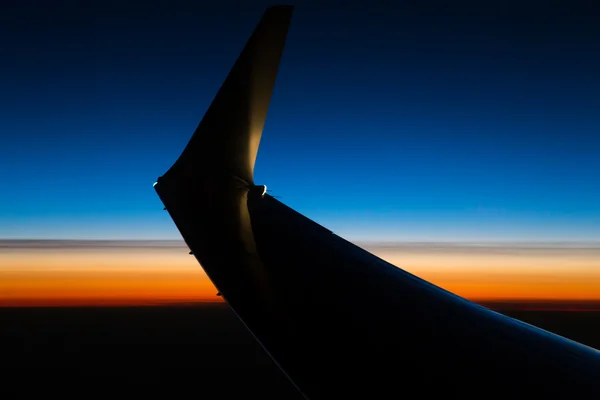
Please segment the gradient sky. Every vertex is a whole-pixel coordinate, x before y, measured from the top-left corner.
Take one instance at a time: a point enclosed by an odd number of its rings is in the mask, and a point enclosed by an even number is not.
[[[290,206],[352,240],[600,240],[600,24],[592,10],[527,8],[520,4],[455,6],[379,5],[375,2],[338,5],[318,1],[297,4],[258,156],[255,178]],[[179,155],[265,8],[260,2],[227,2],[205,8],[190,2],[101,2],[16,2],[5,7],[1,17],[0,112],[0,180],[4,189],[0,201],[0,238],[153,238],[178,239],[179,235],[151,186]]]
[[[435,3],[331,2],[297,2],[257,160],[255,182],[265,185],[285,203],[349,240],[377,242],[587,242],[600,241],[600,12],[573,5],[528,7],[518,2]],[[222,2],[208,7],[197,2],[33,2],[15,1],[5,4],[0,19],[0,156],[0,239],[181,239],[151,185],[179,155],[269,2]],[[553,262],[550,252],[533,263],[497,258],[437,258],[441,268],[467,269],[474,265],[519,266],[533,283],[532,273]],[[1,254],[5,275],[21,264],[21,271],[60,264],[60,259],[16,250],[23,258]],[[77,268],[101,257],[107,265],[127,266],[134,262],[124,252],[122,261],[92,252]],[[397,251],[388,257],[398,265],[433,265],[434,259],[399,258]],[[578,264],[577,270],[600,271],[600,256]],[[600,289],[600,277],[591,271],[587,278],[576,272],[571,278],[590,282]],[[567,276],[569,262],[565,261],[557,278]],[[61,268],[75,268],[70,261]]]

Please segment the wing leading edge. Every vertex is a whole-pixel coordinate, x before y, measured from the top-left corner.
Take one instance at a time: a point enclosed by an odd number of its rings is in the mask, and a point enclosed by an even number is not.
[[[192,252],[220,293],[242,321],[304,395],[309,398],[338,398],[353,395],[386,396],[417,392],[419,396],[441,393],[471,398],[487,395],[565,397],[583,393],[589,398],[600,397],[600,355],[598,351],[483,308],[399,269],[334,234],[253,186],[253,167],[293,8],[279,5],[267,10],[179,159],[155,184],[155,189]]]

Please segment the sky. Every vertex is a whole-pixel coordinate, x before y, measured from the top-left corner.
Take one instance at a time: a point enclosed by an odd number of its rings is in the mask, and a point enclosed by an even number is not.
[[[0,240],[0,306],[90,306],[157,305],[223,301],[212,284],[182,241],[64,240]],[[380,243],[358,242],[357,244],[383,259],[403,269],[454,293],[476,302],[504,306],[506,302],[530,306],[532,302],[543,308],[600,310],[600,247],[588,246],[502,244],[414,243]]]
[[[437,3],[347,2],[297,2],[257,158],[255,180],[288,205],[351,241],[375,243],[426,242],[506,242],[575,243],[592,249],[600,240],[600,29],[598,11],[571,3],[537,6],[508,2]],[[0,152],[0,240],[180,240],[179,234],[151,186],[169,167],[181,152],[268,3],[226,1],[208,6],[197,2],[32,2],[10,1],[0,17]],[[62,263],[51,256],[37,258],[18,248],[1,253],[6,271],[25,260],[30,268]],[[89,250],[87,261],[61,264],[68,270],[103,258],[105,265],[128,265],[131,260]],[[600,266],[600,258],[586,258],[582,270]],[[187,271],[189,261],[173,262]],[[588,275],[588,280],[600,285],[597,275]],[[405,258],[396,264],[409,265]]]

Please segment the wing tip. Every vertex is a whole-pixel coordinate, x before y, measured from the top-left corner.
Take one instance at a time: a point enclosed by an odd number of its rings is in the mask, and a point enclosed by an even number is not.
[[[266,8],[261,18],[252,33],[188,143],[179,157],[163,176],[180,176],[187,180],[203,181],[233,176],[253,184],[253,170],[269,105],[293,12],[294,5],[274,5]]]

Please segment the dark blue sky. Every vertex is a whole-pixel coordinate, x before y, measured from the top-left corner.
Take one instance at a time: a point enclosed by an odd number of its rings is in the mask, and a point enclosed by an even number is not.
[[[531,7],[518,3],[456,5],[361,2],[334,3],[297,2],[257,161],[255,178],[288,205],[352,240],[600,240],[600,10],[564,3],[563,8]],[[184,147],[268,3],[252,2],[224,2],[208,7],[189,2],[101,2],[13,2],[0,17],[0,137],[0,238],[176,238],[180,237],[151,186],[155,179],[166,171]]]

